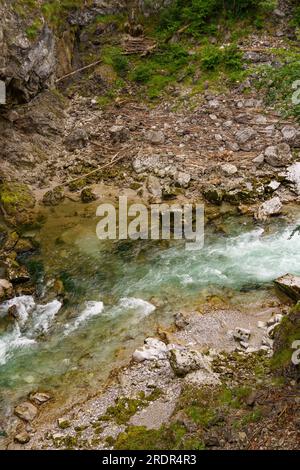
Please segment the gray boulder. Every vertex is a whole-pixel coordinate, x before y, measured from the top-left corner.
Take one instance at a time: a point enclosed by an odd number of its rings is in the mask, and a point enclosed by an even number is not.
[[[291,274],[287,274],[279,278],[274,281],[275,285],[281,290],[289,297],[296,301],[300,300],[300,278],[299,276],[295,276]]]
[[[19,405],[15,407],[14,412],[18,417],[24,420],[29,422],[31,421],[37,416],[38,410],[32,403],[28,402],[24,402]]]
[[[256,216],[257,220],[265,220],[270,216],[277,215],[281,213],[282,208],[282,204],[279,198],[277,196],[265,202],[259,206]]]
[[[265,159],[266,162],[270,165],[274,167],[279,167],[284,166],[290,162],[292,158],[291,150],[289,145],[285,143],[283,143],[276,145],[267,147],[264,153]]]
[[[181,349],[171,349],[169,352],[169,358],[170,364],[172,368],[176,375],[181,377],[185,376],[191,372],[196,371],[202,369],[208,372],[211,372],[210,364],[207,358],[199,352],[194,350],[190,350],[186,348]]]
[[[152,144],[157,145],[164,144],[165,140],[165,137],[163,132],[162,131],[150,130],[146,132],[145,137],[148,142]]]

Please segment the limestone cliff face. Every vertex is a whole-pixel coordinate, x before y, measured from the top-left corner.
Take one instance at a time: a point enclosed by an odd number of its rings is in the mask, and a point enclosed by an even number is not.
[[[41,28],[37,40],[31,41],[26,32],[26,23],[28,26],[28,19],[22,18],[13,8],[12,2],[8,1],[2,1],[0,7],[0,49],[2,53],[0,60],[0,78],[5,81],[8,100],[12,99],[16,102],[27,102],[32,98],[40,91],[49,86],[53,82],[56,64],[55,49],[55,41],[54,34],[48,26],[46,22],[41,23]]]
[[[29,3],[20,1],[6,0],[0,0],[0,80],[4,81],[6,85],[8,105],[28,102],[40,92],[52,86],[56,77],[60,77],[72,70],[72,60],[76,39],[76,35],[80,29],[88,25],[99,15],[110,15],[122,12],[126,13],[133,9],[148,15],[170,4],[171,0],[135,0],[131,1],[119,0],[76,0],[73,8],[65,9],[61,7],[51,15],[48,10],[46,1],[33,1]],[[56,21],[60,21],[59,26]]]
[[[57,15],[62,15],[63,25],[57,28],[43,7],[44,2],[37,2],[35,7],[24,9],[21,2],[9,0],[0,0],[0,48],[1,52],[0,63],[0,80],[4,81],[6,85],[8,104],[14,104],[28,102],[41,91],[51,87],[54,83],[54,79],[70,71],[72,67],[72,56],[74,45],[76,29],[90,22],[98,15],[113,14],[125,9],[126,2],[114,0],[109,1],[99,0],[92,2],[77,2],[78,7],[67,11],[58,11]]]

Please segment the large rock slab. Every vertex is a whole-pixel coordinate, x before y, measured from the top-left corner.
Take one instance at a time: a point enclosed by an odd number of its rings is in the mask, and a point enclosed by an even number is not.
[[[29,402],[24,402],[16,406],[14,411],[17,416],[22,419],[29,422],[31,421],[37,416],[38,410],[36,406]]]
[[[279,197],[276,196],[260,205],[257,212],[256,217],[259,220],[265,220],[270,216],[272,216],[280,214],[282,209],[282,204]]]
[[[167,357],[167,346],[161,341],[155,338],[147,338],[144,345],[136,350],[133,354],[133,359],[137,362],[142,362],[146,360],[154,361],[168,358]]]
[[[274,281],[275,285],[281,289],[287,296],[296,301],[300,300],[300,276],[295,276],[291,274],[287,274],[279,278]]]
[[[292,158],[292,156],[290,146],[286,143],[280,143],[280,144],[273,146],[271,146],[267,147],[264,153],[264,160],[270,165],[274,167],[279,167],[284,166],[290,162]]]

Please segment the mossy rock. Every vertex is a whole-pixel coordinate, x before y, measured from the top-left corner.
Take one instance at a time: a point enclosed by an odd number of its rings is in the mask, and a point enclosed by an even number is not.
[[[206,199],[213,204],[220,205],[221,205],[223,198],[223,191],[220,189],[212,185],[204,189],[203,194]]]
[[[23,211],[26,211],[33,208],[35,205],[35,200],[28,186],[22,183],[12,182],[5,182],[0,185],[0,202],[5,212],[10,216],[14,216]]]
[[[226,201],[232,204],[237,205],[244,202],[251,202],[255,201],[255,193],[256,192],[245,189],[235,189],[224,193],[223,200]]]
[[[82,179],[77,179],[69,183],[68,187],[70,191],[75,192],[80,190],[86,186],[86,179],[84,178],[80,178]]]
[[[300,364],[294,364],[292,361],[292,356],[295,351],[292,347],[294,342],[300,339],[300,300],[291,310],[289,314],[285,317],[275,330],[274,339],[274,354],[271,363],[273,369],[277,371],[282,375],[288,377],[295,378],[299,380],[300,376]]]
[[[53,206],[57,205],[63,201],[65,197],[64,190],[61,186],[57,186],[52,190],[47,191],[44,195],[43,198],[43,203],[46,205]]]
[[[87,203],[95,201],[97,199],[97,195],[93,192],[91,188],[86,188],[82,190],[81,195],[81,200],[83,203]]]

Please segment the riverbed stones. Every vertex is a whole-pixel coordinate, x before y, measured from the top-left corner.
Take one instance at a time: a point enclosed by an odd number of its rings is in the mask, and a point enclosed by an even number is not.
[[[184,377],[189,373],[198,370],[203,369],[210,373],[210,367],[209,360],[203,355],[200,352],[186,348],[179,349],[175,348],[169,351],[169,358],[170,364],[175,374],[180,377]]]
[[[252,147],[251,142],[256,136],[257,135],[255,131],[251,127],[247,127],[238,131],[237,132],[235,137],[238,144],[241,149],[247,151],[251,150]]]
[[[190,174],[185,172],[180,171],[176,173],[175,172],[174,179],[175,184],[183,188],[187,188],[189,185],[191,179],[191,175]]]
[[[293,184],[293,188],[295,192],[299,195],[300,195],[300,162],[296,162],[287,168],[286,179],[289,182]]]
[[[238,341],[247,343],[250,338],[251,334],[251,332],[250,330],[238,327],[236,327],[233,333],[233,335],[234,339]]]
[[[78,128],[78,129],[73,130],[66,138],[64,142],[67,149],[68,150],[72,152],[73,151],[77,149],[81,149],[85,147],[87,145],[89,138],[88,140],[88,135],[86,131],[82,128]]]
[[[29,442],[30,441],[30,437],[29,433],[25,430],[22,431],[18,433],[14,436],[14,441],[17,443],[21,444],[25,444]]]
[[[61,203],[65,198],[64,190],[61,186],[57,186],[52,190],[47,191],[44,195],[42,200],[44,204],[44,205],[51,206],[55,206]]]
[[[5,298],[10,296],[12,293],[12,291],[13,287],[11,282],[10,282],[6,279],[0,279],[0,300],[4,300]]]
[[[114,125],[109,129],[110,137],[113,143],[121,143],[127,141],[129,138],[130,133],[129,132],[128,128],[127,128],[124,126],[118,125]]]
[[[238,170],[236,166],[232,164],[228,163],[225,164],[221,166],[221,168],[222,171],[225,175],[230,176],[231,176],[237,173]]]
[[[255,167],[257,167],[261,166],[264,162],[265,157],[264,154],[265,153],[261,153],[251,161],[257,166]]]
[[[58,417],[57,424],[60,429],[66,429],[70,427],[71,425],[70,421],[66,418],[64,417],[60,417],[59,419]]]
[[[272,216],[280,214],[282,209],[282,205],[281,201],[279,197],[276,196],[271,199],[265,202],[259,206],[256,216],[257,220],[261,220],[262,221],[266,220],[269,216]]]
[[[221,189],[213,185],[209,185],[203,189],[203,194],[206,199],[210,202],[217,205],[221,205],[223,198],[224,193],[223,192]]]
[[[28,401],[27,401],[20,404],[15,407],[14,412],[17,416],[25,421],[29,422],[33,420],[37,415],[38,411],[37,407],[30,402]]]
[[[201,386],[208,385],[217,385],[221,383],[219,379],[217,374],[213,373],[210,369],[202,369],[195,371],[189,373],[185,376],[184,381],[186,384],[199,387]]]
[[[280,143],[280,144],[272,146],[267,147],[265,150],[264,155],[264,159],[270,166],[275,167],[279,167],[287,165],[291,160],[292,156],[290,146],[286,143]]]
[[[151,195],[156,199],[160,200],[162,196],[162,187],[159,178],[153,175],[149,175],[149,176],[147,180],[147,188]]]
[[[165,136],[163,132],[161,131],[154,130],[150,130],[145,133],[145,139],[150,143],[154,145],[159,145],[164,144],[165,140]]]
[[[295,276],[291,274],[287,274],[279,278],[274,281],[275,285],[281,289],[287,296],[296,301],[300,300],[300,276]]]
[[[12,284],[17,284],[24,283],[30,280],[30,274],[28,270],[25,266],[12,265],[7,268],[7,273],[9,280]]]
[[[152,155],[144,156],[139,154],[133,161],[132,165],[135,172],[139,174],[140,173],[147,171],[151,171],[158,167],[160,163],[160,160],[158,155]]]
[[[159,360],[167,358],[167,352],[168,350],[166,344],[159,340],[155,338],[147,338],[144,343],[142,347],[137,349],[133,354],[133,358],[136,362],[151,361]]]
[[[80,196],[83,203],[87,203],[95,201],[98,197],[97,196],[93,191],[91,188],[84,188],[81,192]]]
[[[290,125],[287,125],[283,127],[281,131],[283,138],[291,147],[298,147],[300,144],[300,132],[295,127]]]
[[[51,396],[47,393],[41,392],[37,392],[30,395],[30,400],[36,404],[37,405],[41,405],[44,403],[45,403],[51,399]]]

